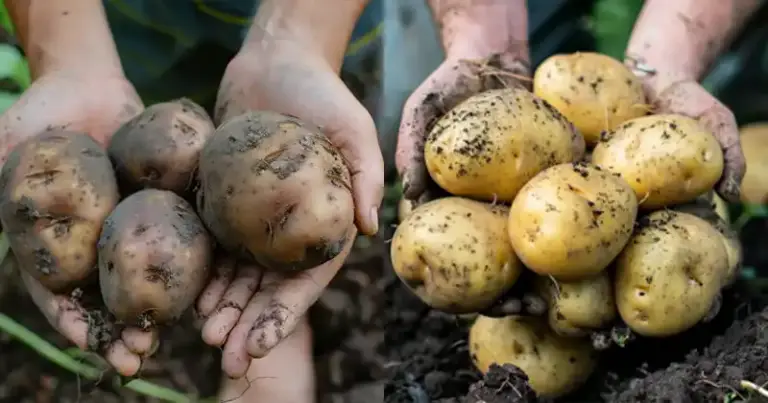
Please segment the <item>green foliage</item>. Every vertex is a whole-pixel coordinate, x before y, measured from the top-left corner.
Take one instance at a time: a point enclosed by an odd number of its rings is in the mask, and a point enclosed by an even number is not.
[[[0,43],[0,113],[9,108],[18,98],[23,91],[30,85],[31,81],[28,64],[23,56],[16,47],[6,43]],[[11,20],[3,1],[0,5],[0,23],[3,29],[10,34],[14,32]]]
[[[643,5],[643,0],[597,0],[594,7],[589,23],[596,41],[596,51],[621,60],[623,59],[625,49],[631,34],[632,29],[641,9]]]

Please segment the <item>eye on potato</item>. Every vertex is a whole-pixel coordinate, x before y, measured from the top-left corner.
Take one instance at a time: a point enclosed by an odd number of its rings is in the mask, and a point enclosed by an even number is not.
[[[510,241],[515,252],[526,267],[541,275],[550,275],[562,281],[570,281],[592,276],[602,272],[618,254],[631,236],[638,208],[634,192],[622,179],[593,165],[580,162],[563,164],[546,169],[537,175],[522,188],[512,204],[510,211],[508,228]]]
[[[90,136],[61,130],[52,130],[29,139],[17,145],[9,155],[0,175],[0,184],[2,191],[0,198],[0,217],[10,245],[21,267],[52,292],[63,292],[78,286],[95,271],[97,256],[96,246],[103,221],[119,201],[118,188],[111,164],[104,149]]]
[[[146,328],[158,324],[168,323],[179,318],[198,296],[208,279],[212,255],[212,241],[201,221],[189,203],[179,196],[169,191],[146,189],[133,194],[122,201],[106,219],[98,244],[99,256],[98,261],[100,286],[104,302],[109,311],[121,322]]]
[[[516,282],[523,269],[509,244],[506,228],[507,207],[489,204],[457,197],[449,197],[432,201],[419,206],[398,226],[391,244],[391,256],[394,269],[400,279],[426,303],[436,309],[453,313],[469,313],[481,311],[489,307]]]
[[[584,150],[584,139],[557,110],[528,91],[510,88],[483,92],[468,99],[451,110],[438,120],[428,135],[425,146],[425,162],[431,176],[438,185],[453,195],[488,201],[494,200],[511,202],[521,187],[541,170],[560,163],[577,161],[582,157]]]
[[[553,280],[552,278],[542,276],[536,277],[536,287],[539,291],[548,301],[548,318],[550,327],[559,335],[575,337],[587,335],[590,331],[602,329],[611,323],[617,316],[616,308],[614,300],[612,280],[605,270],[597,275],[579,280],[567,282]]]
[[[685,331],[700,321],[707,314],[726,280],[728,269],[728,258],[722,236],[715,228],[703,219],[691,214],[670,210],[659,210],[641,219],[637,231],[616,260],[615,297],[619,313],[624,322],[636,333],[650,337],[666,337]]]
[[[200,159],[199,172],[198,211],[210,231],[223,246],[230,251],[243,254],[270,269],[286,272],[296,272],[315,267],[332,259],[341,253],[350,236],[354,223],[354,206],[351,189],[351,177],[342,155],[319,129],[291,116],[265,111],[256,111],[234,117],[219,127],[203,149]]]
[[[641,117],[625,122],[613,131],[605,134],[593,151],[592,162],[610,171],[620,174],[634,190],[639,200],[641,209],[652,210],[672,205],[686,203],[713,188],[722,175],[724,162],[722,150],[714,135],[693,119],[680,115],[665,114]]]
[[[768,155],[768,123],[762,122],[744,126],[740,130],[740,135],[741,143],[747,165],[745,174],[741,184],[741,201],[745,203],[754,204],[768,204],[768,158],[765,157]]]
[[[596,367],[596,354],[589,338],[576,338],[559,336],[550,329],[543,318],[511,316],[500,318],[494,318],[479,316],[469,330],[469,345],[471,357],[475,366],[483,373],[487,372],[492,362],[501,365],[509,363],[518,367],[528,376],[530,385],[540,397],[549,398],[561,397],[574,391],[585,383]]]
[[[107,150],[115,168],[119,182],[131,190],[150,188],[169,190],[182,194],[192,189],[199,156],[204,145],[215,129],[210,118],[202,107],[187,99],[183,98],[175,101],[158,103],[148,107],[140,114],[122,126],[112,137]]]
[[[612,130],[621,123],[647,114],[648,108],[647,101],[640,80],[621,62],[608,56],[591,52],[578,52],[571,54],[553,55],[541,63],[534,73],[533,82],[534,93],[558,109],[583,135],[587,144],[591,146],[597,143],[603,131]]]

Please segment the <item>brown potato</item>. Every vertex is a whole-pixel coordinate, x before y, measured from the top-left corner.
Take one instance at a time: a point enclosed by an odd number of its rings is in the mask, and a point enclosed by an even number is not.
[[[120,202],[106,220],[98,244],[99,257],[98,261],[100,285],[104,303],[111,313],[121,322],[146,328],[156,324],[168,323],[177,319],[195,301],[208,279],[212,253],[212,240],[190,204],[182,198],[169,191],[146,189],[133,194]]]
[[[126,123],[117,131],[111,139],[107,150],[114,166],[120,184],[128,189],[152,188],[168,190],[181,194],[191,190],[201,150],[216,128],[204,109],[190,100],[183,98],[174,101],[155,104],[147,108],[143,112]]]
[[[119,200],[118,189],[112,167],[106,153],[98,143],[87,135],[59,130],[51,130],[18,144],[10,154],[0,176],[2,191],[0,198],[0,220],[20,267],[53,292],[63,292],[79,285],[95,271],[97,256],[96,246],[103,222]]]
[[[205,223],[220,243],[230,251],[242,253],[274,271],[295,272],[315,267],[332,259],[341,253],[350,236],[354,223],[354,205],[351,190],[351,177],[343,157],[320,130],[294,117],[266,111],[248,113],[231,119],[219,127],[201,153],[199,173],[201,185],[198,195],[198,208]]]

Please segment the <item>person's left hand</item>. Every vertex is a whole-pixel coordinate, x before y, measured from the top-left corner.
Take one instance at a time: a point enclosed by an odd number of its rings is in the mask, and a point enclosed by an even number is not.
[[[378,231],[378,210],[383,194],[384,168],[373,119],[348,89],[328,62],[308,50],[281,43],[278,47],[265,52],[243,51],[228,64],[219,92],[215,114],[216,125],[249,110],[270,110],[295,116],[320,127],[344,156],[351,174],[357,228],[350,228],[349,240],[342,253],[329,262],[293,277],[273,278],[254,265],[238,265],[226,260],[218,264],[218,275],[208,286],[198,300],[198,313],[204,318],[203,337],[207,344],[224,347],[222,370],[232,378],[240,378],[246,373],[251,358],[263,357],[284,338],[290,334],[341,267],[349,252],[358,230],[369,236]]]

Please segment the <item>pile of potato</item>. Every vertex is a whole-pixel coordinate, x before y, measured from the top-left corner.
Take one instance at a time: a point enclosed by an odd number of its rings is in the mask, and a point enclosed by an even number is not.
[[[121,324],[149,327],[174,321],[194,302],[210,277],[214,258],[220,253],[261,264],[265,268],[290,274],[314,267],[340,254],[354,222],[350,175],[341,155],[318,129],[290,116],[264,111],[250,112],[230,120],[216,128],[203,108],[186,99],[152,105],[117,131],[105,150],[88,135],[53,129],[19,144],[10,154],[0,176],[0,219],[19,266],[53,292],[64,293],[98,279],[104,304]]]
[[[712,190],[723,171],[723,154],[715,136],[689,117],[674,115],[650,115],[641,83],[620,61],[592,52],[549,57],[535,72],[532,92],[513,88],[487,91],[467,99],[436,122],[425,142],[425,162],[433,180],[452,195],[414,207],[404,203],[400,221],[390,250],[395,270],[404,283],[433,308],[457,314],[480,313],[469,332],[470,353],[476,366],[483,372],[493,363],[512,363],[527,373],[532,387],[543,397],[558,397],[577,389],[596,367],[597,351],[591,337],[622,322],[636,334],[648,337],[667,337],[687,330],[716,310],[721,289],[732,280],[741,260],[741,249],[725,218],[715,210]],[[533,278],[529,286],[548,303],[547,315],[483,316],[525,275]]]

